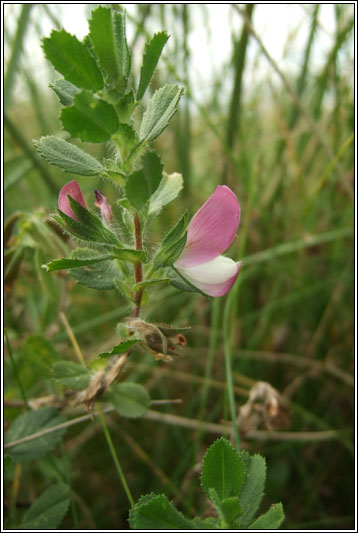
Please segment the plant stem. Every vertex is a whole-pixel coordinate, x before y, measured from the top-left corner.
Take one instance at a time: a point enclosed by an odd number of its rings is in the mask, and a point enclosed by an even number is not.
[[[235,402],[235,398],[233,380],[231,364],[232,366],[232,351],[230,339],[230,317],[233,301],[233,297],[236,293],[236,291],[232,291],[229,295],[226,302],[224,310],[223,327],[225,358],[226,381],[228,394],[230,412],[232,421],[232,426],[235,443],[237,450],[240,450],[240,438],[237,423],[237,412]]]
[[[141,222],[138,214],[134,214],[134,222],[135,238],[135,242],[136,250],[142,250],[142,237]],[[135,301],[135,306],[132,311],[131,316],[134,317],[138,317],[140,312],[141,300],[142,302],[143,288],[136,291],[134,299]],[[140,262],[134,265],[134,269],[135,279],[136,283],[143,281],[143,276],[142,263]]]
[[[96,405],[98,416],[102,425],[103,430],[110,450],[116,467],[118,473],[124,489],[132,507],[134,504],[134,500],[132,496],[126,480],[122,469],[111,437],[104,417],[100,407]]]
[[[5,330],[5,334],[6,342],[10,358],[14,373],[14,375],[18,383],[22,398],[26,407],[28,410],[30,409],[27,400],[26,395],[21,382],[20,378],[19,378],[17,366],[14,359],[12,350],[10,342],[8,336],[6,328]]]

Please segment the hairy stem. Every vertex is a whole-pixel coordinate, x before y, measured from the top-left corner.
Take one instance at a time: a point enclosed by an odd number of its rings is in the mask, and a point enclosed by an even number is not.
[[[134,218],[135,242],[136,250],[142,250],[142,237],[141,222],[139,216],[135,213]],[[135,302],[135,306],[132,311],[131,316],[134,317],[138,317],[139,315],[142,298],[143,292],[143,288],[136,291],[134,298]],[[142,263],[140,262],[134,265],[134,269],[135,279],[136,283],[143,281],[143,276]]]

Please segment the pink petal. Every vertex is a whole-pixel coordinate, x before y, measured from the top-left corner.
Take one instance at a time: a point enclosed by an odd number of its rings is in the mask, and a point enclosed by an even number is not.
[[[80,204],[86,209],[88,209],[86,202],[84,198],[81,190],[77,181],[74,180],[64,185],[59,194],[58,203],[59,209],[64,213],[73,219],[78,220],[71,207],[68,199],[68,195],[72,197],[76,201]]]
[[[99,208],[101,212],[102,218],[108,222],[110,222],[112,215],[112,210],[110,205],[107,200],[106,196],[101,192],[98,190],[94,190],[95,200],[96,198],[95,204],[94,202],[95,207]]]
[[[225,186],[217,186],[215,191],[194,216],[189,224],[187,241],[184,249],[176,264],[180,266],[187,267],[196,265],[207,262],[218,256],[230,246],[234,238],[239,224],[240,216],[240,207],[237,199],[231,188]]]
[[[187,279],[190,283],[198,288],[207,295],[215,297],[219,297],[225,295],[231,288],[235,282],[241,267],[242,263],[237,263],[226,257],[220,256],[207,263],[192,267],[180,267],[175,263],[177,269],[183,277]]]

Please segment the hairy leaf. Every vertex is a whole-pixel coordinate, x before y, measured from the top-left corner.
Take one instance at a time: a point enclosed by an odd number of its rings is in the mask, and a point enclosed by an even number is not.
[[[52,136],[44,136],[38,141],[34,140],[33,143],[40,155],[52,165],[60,167],[66,172],[82,175],[91,176],[98,175],[105,170],[101,163],[91,156],[77,147],[66,141]]]
[[[62,105],[69,106],[73,104],[73,100],[76,94],[80,93],[80,89],[74,85],[70,82],[64,79],[60,79],[49,85],[52,88],[59,98]]]
[[[174,507],[173,503],[169,501],[164,494],[157,495],[155,494],[150,494],[142,497],[139,500],[130,510],[129,521],[131,528],[140,530],[151,529],[155,530],[160,529],[168,530],[173,529],[183,530],[188,529],[194,529],[195,525]]]
[[[249,525],[247,529],[278,529],[285,517],[283,509],[282,503],[277,503],[272,505],[270,509],[264,514],[259,517],[253,522]]]
[[[168,125],[173,116],[177,110],[177,106],[180,98],[183,92],[183,89],[175,85],[165,85],[163,88],[156,90],[148,105],[143,117],[139,135],[140,140],[152,141],[160,135]]]
[[[173,173],[169,175],[164,172],[163,177],[158,187],[152,196],[150,200],[148,214],[153,216],[157,216],[163,207],[175,199],[183,188],[183,179],[180,173]]]
[[[240,504],[243,512],[240,521],[240,527],[245,528],[251,523],[260,504],[263,497],[266,477],[266,463],[264,458],[259,455],[249,456],[249,462],[246,471],[246,477],[240,493]]]
[[[130,340],[126,340],[115,346],[113,348],[110,352],[104,352],[99,354],[98,357],[101,359],[106,359],[115,355],[117,355],[128,351],[132,346],[138,342],[139,342],[139,339],[132,339]]]
[[[64,128],[74,137],[81,139],[82,141],[95,143],[108,141],[118,128],[118,120],[116,112],[113,106],[103,100],[93,96],[89,91],[84,90],[74,96],[72,106],[63,109],[61,115],[61,120]]]
[[[169,37],[166,32],[160,32],[155,34],[151,40],[146,45],[143,57],[143,62],[140,75],[140,79],[136,97],[138,101],[142,99],[149,85],[153,75],[163,49]]]
[[[21,529],[43,529],[41,530],[57,529],[67,512],[71,498],[71,492],[69,486],[63,483],[59,483],[51,486],[40,495],[26,512],[24,515],[22,523],[19,527]]]

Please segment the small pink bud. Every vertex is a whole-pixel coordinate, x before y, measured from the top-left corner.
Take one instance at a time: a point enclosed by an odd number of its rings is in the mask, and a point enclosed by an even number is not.
[[[102,217],[102,218],[108,222],[110,222],[113,213],[111,207],[108,202],[106,197],[103,193],[98,190],[95,190],[94,193],[96,201],[95,200],[94,206],[100,209]]]
[[[81,190],[77,181],[74,180],[64,185],[59,194],[58,202],[58,206],[61,211],[73,219],[78,220],[71,207],[68,197],[69,196],[76,201],[86,209],[88,209],[86,202],[84,198]]]

